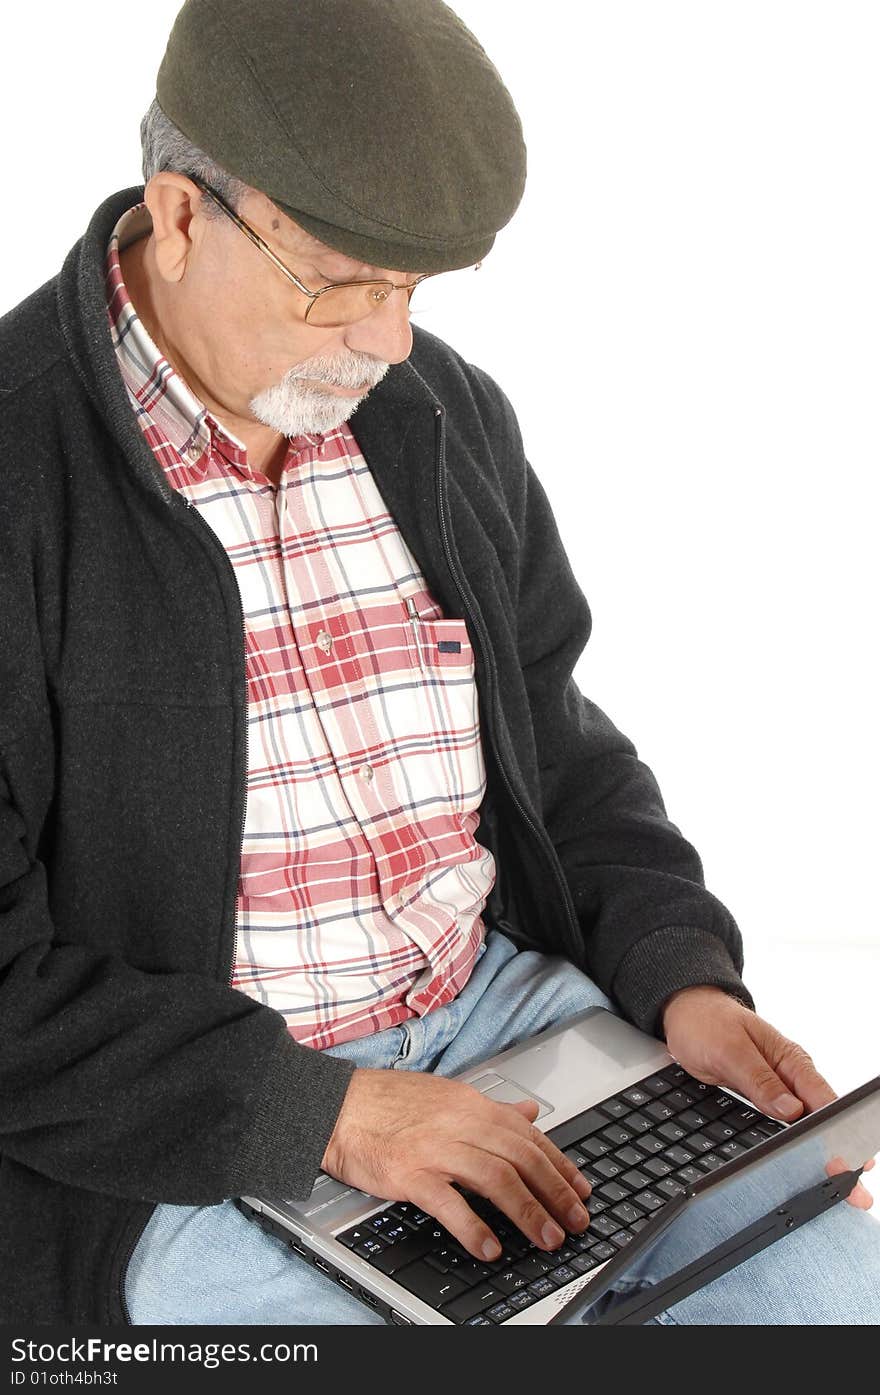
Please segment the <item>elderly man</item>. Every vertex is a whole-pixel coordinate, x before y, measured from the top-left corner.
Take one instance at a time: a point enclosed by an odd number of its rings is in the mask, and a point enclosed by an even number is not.
[[[534,1125],[535,1106],[496,1103],[448,1076],[504,1046],[598,1003],[655,1033],[699,1080],[728,1084],[786,1121],[835,1097],[806,1054],[753,1011],[735,920],[705,888],[699,856],[667,817],[657,785],[629,742],[571,681],[591,623],[508,402],[490,377],[409,320],[423,278],[479,264],[519,204],[526,170],[520,124],[507,91],[474,37],[439,0],[187,0],[173,28],[143,132],[146,185],[108,197],[56,276],[3,319],[0,673],[0,1249],[3,1322],[366,1323],[380,1318],[245,1220],[232,1197],[306,1195],[318,1170],[436,1215],[472,1257],[492,1262],[499,1240],[466,1199],[480,1190],[546,1253],[587,1225],[590,1185]],[[880,1235],[861,1184],[833,1211],[660,1315],[667,1322],[877,1321]]]

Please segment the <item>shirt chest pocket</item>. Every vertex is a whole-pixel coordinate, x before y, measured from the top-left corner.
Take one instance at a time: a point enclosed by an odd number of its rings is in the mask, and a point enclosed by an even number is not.
[[[441,618],[408,601],[407,605],[410,666],[415,688],[420,691],[423,710],[431,730],[438,733],[456,733],[461,737],[472,737],[478,724],[478,705],[475,678],[474,653],[465,621],[457,618]]]

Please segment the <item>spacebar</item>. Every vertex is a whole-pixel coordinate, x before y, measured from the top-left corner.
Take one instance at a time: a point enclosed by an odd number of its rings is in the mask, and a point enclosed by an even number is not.
[[[595,1109],[590,1109],[558,1126],[549,1131],[548,1137],[558,1148],[563,1149],[606,1127],[610,1126],[614,1121]]]
[[[423,1237],[414,1235],[403,1239],[388,1247],[382,1253],[369,1257],[368,1263],[385,1274],[390,1275],[413,1261],[419,1259],[435,1245],[435,1241],[429,1236]]]

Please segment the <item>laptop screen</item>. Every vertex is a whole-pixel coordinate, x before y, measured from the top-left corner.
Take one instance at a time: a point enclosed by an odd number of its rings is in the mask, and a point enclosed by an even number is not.
[[[644,1244],[633,1246],[604,1269],[554,1320],[568,1325],[600,1322],[621,1294],[627,1296],[647,1284],[662,1285],[680,1270],[784,1205],[799,1193],[829,1180],[828,1163],[832,1172],[857,1170],[880,1150],[880,1077],[794,1123],[747,1157],[693,1185],[693,1196],[670,1206],[668,1220],[659,1214],[656,1225],[644,1229]]]

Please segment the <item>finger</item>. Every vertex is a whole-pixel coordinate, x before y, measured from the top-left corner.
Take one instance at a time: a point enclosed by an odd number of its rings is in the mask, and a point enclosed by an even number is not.
[[[848,1203],[860,1209],[870,1209],[873,1204],[874,1199],[872,1195],[858,1180],[846,1198]],[[825,1171],[830,1176],[835,1176],[851,1170],[844,1160],[838,1155],[826,1162]],[[864,1165],[863,1170],[867,1169],[869,1165],[873,1165],[873,1159]]]
[[[544,1141],[540,1131],[532,1128],[526,1136],[508,1130],[489,1127],[480,1134],[479,1146],[513,1165],[530,1193],[542,1202],[549,1214],[567,1231],[579,1234],[589,1225],[589,1217],[578,1191],[574,1186],[575,1179],[584,1182],[573,1163],[555,1150],[561,1165],[557,1166],[555,1161],[535,1138]]]
[[[464,1197],[449,1183],[435,1177],[431,1182],[412,1187],[410,1191],[410,1199],[421,1209],[437,1219],[476,1260],[494,1260],[500,1257],[503,1250],[498,1238],[490,1228],[471,1208]]]
[[[545,1250],[557,1249],[565,1239],[563,1227],[552,1217],[542,1201],[531,1192],[514,1165],[505,1158],[466,1143],[448,1154],[448,1162],[454,1166],[454,1177],[468,1189],[486,1198],[538,1247]]]
[[[809,1113],[824,1106],[839,1098],[830,1083],[819,1073],[809,1055],[800,1045],[781,1037],[781,1053],[774,1063],[778,1075],[796,1098],[803,1101]]]
[[[530,1099],[524,1099],[505,1106],[505,1108],[512,1109],[519,1113],[523,1114],[529,1122],[533,1122],[540,1111],[540,1107],[537,1101]]]
[[[592,1188],[591,1184],[579,1170],[576,1164],[557,1148],[534,1123],[520,1123],[516,1121],[511,1125],[520,1129],[523,1135],[542,1150],[551,1162],[575,1190],[582,1201],[591,1194]]]
[[[763,1050],[754,1041],[745,1026],[745,1015],[736,1022],[735,1030],[717,1043],[715,1050],[717,1073],[722,1083],[738,1091],[768,1115],[790,1120],[798,1116],[803,1110],[803,1105],[799,1099],[791,1095],[786,1084],[774,1070]]]

